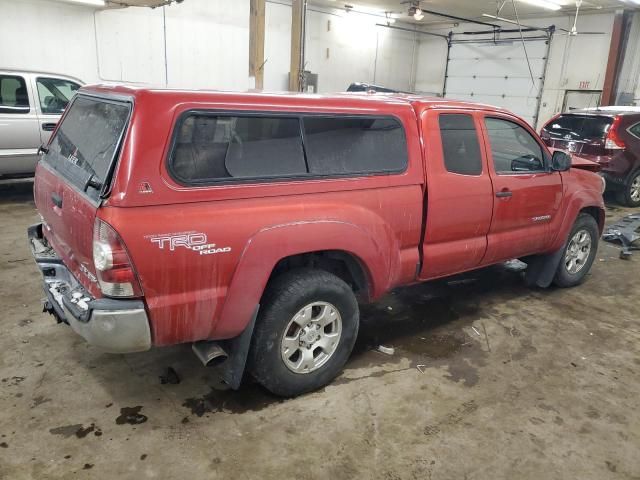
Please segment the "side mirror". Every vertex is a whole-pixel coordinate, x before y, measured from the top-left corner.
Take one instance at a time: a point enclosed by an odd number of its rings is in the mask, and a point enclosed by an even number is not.
[[[572,159],[570,155],[563,151],[555,150],[552,156],[551,169],[554,171],[562,172],[571,169]]]

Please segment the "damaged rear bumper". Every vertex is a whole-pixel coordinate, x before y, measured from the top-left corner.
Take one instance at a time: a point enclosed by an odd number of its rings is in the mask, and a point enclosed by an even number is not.
[[[122,300],[103,298],[95,299],[84,289],[58,256],[52,247],[48,245],[42,231],[42,224],[36,224],[28,228],[29,244],[36,263],[42,273],[44,281],[43,287],[46,295],[44,310],[52,314],[61,322],[66,323],[89,343],[111,353],[128,353],[148,350],[151,346],[151,335],[149,323],[144,304],[141,300]]]

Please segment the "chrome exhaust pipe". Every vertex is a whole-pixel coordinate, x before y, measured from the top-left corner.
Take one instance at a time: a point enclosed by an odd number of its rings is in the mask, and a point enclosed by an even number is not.
[[[202,362],[204,366],[215,366],[225,361],[228,357],[227,353],[216,341],[201,341],[192,344],[192,349],[197,357]]]

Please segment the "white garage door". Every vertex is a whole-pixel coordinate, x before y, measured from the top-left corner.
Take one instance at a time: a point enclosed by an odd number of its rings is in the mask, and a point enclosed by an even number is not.
[[[535,84],[532,83],[522,43],[520,40],[506,43],[452,43],[447,75],[446,97],[483,103],[505,108],[522,117],[534,127],[537,119],[538,97],[540,93],[545,66],[545,58],[547,54],[547,40],[526,40],[526,46]]]

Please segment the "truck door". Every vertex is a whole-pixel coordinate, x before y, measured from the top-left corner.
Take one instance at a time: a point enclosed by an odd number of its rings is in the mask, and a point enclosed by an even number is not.
[[[479,265],[486,251],[493,206],[493,192],[480,125],[481,117],[475,112],[463,110],[448,110],[444,112],[428,109],[421,115],[421,127],[423,138],[427,189],[425,199],[426,222],[423,243],[423,261],[420,274],[420,279],[428,279],[472,269]]]
[[[40,137],[38,127],[38,120],[33,95],[30,88],[28,76],[10,72],[4,73],[0,72],[0,175],[24,174],[33,172],[38,159],[37,150],[40,144]]]
[[[558,213],[562,197],[562,183],[560,174],[549,169],[550,159],[548,153],[532,130],[512,117],[486,113],[482,122],[494,192],[493,200],[494,204],[493,217],[489,234],[487,252],[483,262],[488,264],[541,252],[552,243],[552,233],[551,224]]]
[[[32,76],[32,88],[36,98],[34,102],[37,108],[41,142],[46,145],[62,114],[73,96],[80,87],[78,83],[61,78],[37,76]]]

